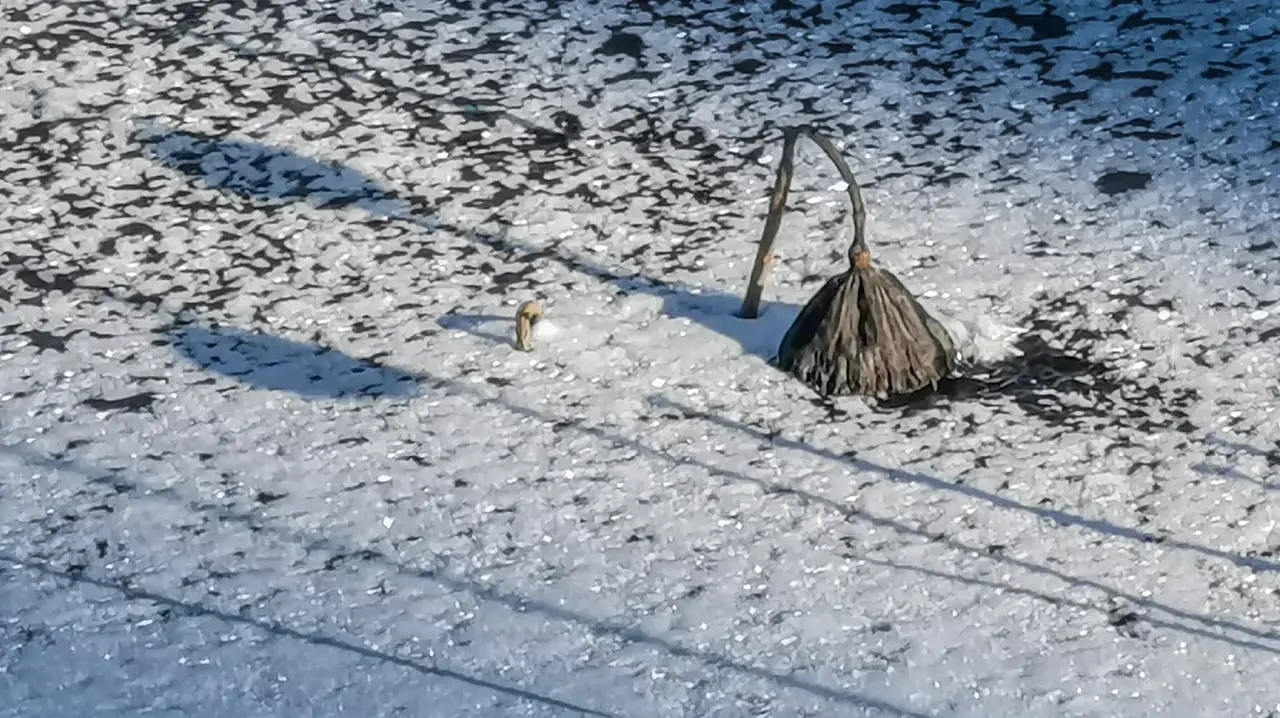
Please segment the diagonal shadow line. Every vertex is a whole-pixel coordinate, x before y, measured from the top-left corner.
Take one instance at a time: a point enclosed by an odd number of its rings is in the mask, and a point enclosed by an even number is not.
[[[895,519],[878,516],[805,491],[787,487],[693,459],[678,457],[599,427],[585,425],[568,418],[566,429],[676,465],[693,466],[723,479],[754,484],[771,494],[790,495],[804,503],[832,510],[851,522],[859,521],[903,535],[923,538],[962,553],[984,556],[990,561],[1057,579],[1068,585],[1096,589],[1104,594],[1199,626],[1171,622],[1148,616],[1142,620],[1183,633],[1237,647],[1280,655],[1280,649],[1258,641],[1280,639],[1279,635],[1226,620],[1206,617],[1112,588],[1096,580],[1074,576],[1049,567],[1003,555],[990,555],[985,547],[968,544],[916,528]],[[373,560],[404,575],[427,579],[517,611],[532,611],[603,634],[660,648],[671,656],[692,658],[711,666],[743,673],[820,697],[855,706],[874,707],[901,718],[924,718],[919,714],[880,701],[836,690],[798,677],[745,664],[714,653],[693,650],[615,622],[606,622],[555,604],[526,597],[449,575],[442,570],[420,568],[399,562],[372,548],[364,550]],[[257,530],[266,530],[283,539],[298,542],[310,550],[320,550],[342,555],[352,554],[352,548],[323,535],[284,529],[248,512],[225,510],[220,512],[191,501],[188,508]],[[480,404],[498,405],[515,414],[546,423],[552,419],[534,409],[487,396],[482,392],[448,379],[421,374],[418,380],[435,382],[434,386],[476,398]],[[18,446],[0,444],[1,448],[31,464],[77,474],[92,482],[95,473],[73,462],[33,454]],[[1053,596],[1011,585],[993,582],[989,584],[1056,605],[1074,605]],[[935,573],[927,569],[903,565],[898,568],[936,577],[982,585],[979,579]],[[174,489],[149,494],[150,498],[182,503]],[[1212,632],[1209,628],[1239,633],[1253,640]],[[1080,604],[1079,608],[1105,613],[1101,607]]]
[[[1280,468],[1280,441],[1276,441],[1274,449],[1259,448],[1246,443],[1224,439],[1217,436],[1209,436],[1204,440],[1207,444],[1225,449],[1232,452],[1242,452],[1248,455],[1263,459],[1270,469]],[[1197,472],[1207,475],[1218,475],[1227,476],[1233,479],[1254,484],[1268,491],[1280,491],[1280,483],[1275,482],[1264,479],[1256,479],[1242,473],[1233,467],[1200,462],[1193,467]]]
[[[463,577],[452,576],[442,570],[409,566],[372,548],[357,549],[372,561],[406,576],[422,578],[522,613],[533,612],[618,639],[653,646],[676,658],[694,659],[706,666],[744,674],[807,694],[857,708],[878,710],[894,718],[938,718],[938,714],[927,715],[878,699],[832,688],[791,674],[771,671],[718,654],[689,648],[618,622],[606,621],[554,604],[505,591],[496,586],[487,586]],[[253,531],[264,531],[302,546],[310,552],[321,550],[337,555],[352,555],[352,547],[330,537],[312,532],[287,529],[250,512],[222,507],[220,512],[192,497],[185,497],[175,488],[149,490],[145,497],[185,505],[189,510],[215,516],[220,522],[237,523]],[[28,465],[76,474],[92,484],[101,473],[67,459],[53,458],[30,452],[19,444],[0,444],[0,452],[8,453]],[[493,399],[447,379],[439,379],[439,383],[473,395],[485,403],[500,403],[513,412],[547,421],[538,411]],[[615,442],[627,441],[588,427],[584,433],[601,434]],[[642,446],[645,452],[674,462],[678,460]]]
[[[823,497],[776,484],[694,460],[682,458],[592,426],[582,426],[578,421],[568,420],[573,430],[678,465],[694,465],[713,475],[756,484],[770,493],[791,494],[806,502],[825,506],[843,514],[849,520],[860,519],[901,534],[914,535],[938,542],[940,537],[891,519],[873,516]],[[991,559],[1037,573],[1052,576],[1069,584],[1093,588],[1135,604],[1161,611],[1178,618],[1225,630],[1234,630],[1259,639],[1268,639],[1276,636],[1230,622],[1189,613],[1148,599],[1124,593],[1093,580],[1075,577],[1038,564],[1002,556]],[[1007,508],[1030,510],[1042,514],[1057,514],[965,487],[957,486],[933,477],[894,470],[864,461],[858,461],[861,468],[893,476],[897,474],[945,490],[963,489],[985,500],[1004,501]],[[548,418],[535,410],[487,397],[481,393],[445,378],[419,373],[414,376],[415,380],[435,382],[436,388],[448,388],[477,398],[483,403],[500,405],[510,412],[545,422]],[[734,430],[746,432],[763,441],[778,442],[777,438],[752,427],[710,416],[660,397],[649,397],[653,405],[663,404],[690,417],[700,417]],[[1272,652],[1280,652],[1268,646],[1246,642],[1241,642],[1184,625],[1181,629],[1191,634]],[[960,551],[982,554],[984,548],[942,538],[945,545]],[[523,599],[488,593],[487,598],[512,605],[527,605]],[[1111,527],[1104,522],[1087,522],[1082,518],[1066,514],[1066,518],[1076,518],[1088,528]],[[592,623],[591,619],[568,613],[563,616],[564,620]],[[819,451],[798,442],[788,442],[792,447],[811,452]],[[833,461],[847,460],[829,452],[818,453]],[[547,605],[548,612],[558,615],[559,608]],[[399,564],[383,558],[389,563],[403,569]],[[683,650],[676,646],[662,644],[668,648]],[[485,587],[474,587],[487,592]]]
[[[1093,518],[1087,518],[1053,508],[1043,508],[1023,503],[962,484],[953,484],[934,476],[883,466],[859,458],[849,457],[765,432],[754,427],[696,410],[663,397],[650,397],[651,403],[684,413],[686,419],[702,419],[732,431],[737,431],[780,447],[790,448],[838,463],[845,463],[862,471],[876,472],[902,484],[917,484],[979,500],[996,507],[1026,512],[1062,526],[1077,526],[1121,539],[1127,539],[1146,544],[1157,544],[1221,559],[1257,571],[1280,571],[1280,564],[1247,555],[1239,555],[1177,539],[1168,538]]]
[[[986,579],[919,566],[859,555],[857,560],[893,570],[905,571],[933,578],[981,588],[988,588],[1014,595],[1041,601],[1057,606],[1064,606],[1088,612],[1104,613],[1105,609],[1097,605],[1078,600],[1056,597],[1037,590]],[[1280,650],[1252,641],[1214,634],[1182,624],[1144,614],[1140,620],[1150,625],[1217,641],[1242,649],[1253,649],[1280,654]],[[1113,593],[1112,595],[1124,599],[1128,597]]]
[[[1280,441],[1276,442],[1274,449],[1259,448],[1246,443],[1225,439],[1212,435],[1205,438],[1204,443],[1224,448],[1231,451],[1243,452],[1249,455],[1265,459],[1269,464],[1280,465]]]
[[[773,494],[790,494],[806,503],[818,505],[837,511],[850,520],[859,520],[902,534],[922,537],[961,552],[987,555],[986,547],[964,543],[913,527],[894,519],[881,517],[802,490],[795,489],[695,460],[675,456],[665,451],[652,448],[632,439],[566,419],[572,423],[571,430],[677,465],[694,466],[713,475],[754,484]],[[1006,556],[987,556],[990,560],[1055,578],[1067,584],[1092,588],[1114,597],[1185,620],[1224,630],[1231,630],[1259,639],[1280,639],[1280,634],[1251,628],[1229,621],[1202,616],[1115,589],[1092,579],[1077,577],[1048,567]],[[536,410],[486,396],[480,392],[443,378],[425,376],[421,378],[477,398],[482,403],[499,404],[512,413],[546,422],[551,420]],[[1190,634],[1239,646],[1280,654],[1280,649],[1216,634],[1189,626],[1168,624]],[[1045,600],[1058,605],[1065,602],[1050,596],[1038,595]],[[886,468],[876,466],[877,471],[888,472]],[[1011,585],[1002,587],[1017,590]]]
[[[938,718],[897,706],[886,701],[832,688],[803,678],[750,665],[716,653],[691,649],[620,623],[602,620],[552,603],[508,592],[496,587],[477,583],[465,577],[452,576],[441,570],[411,566],[391,558],[374,548],[360,548],[359,553],[369,557],[369,561],[410,577],[425,579],[517,612],[535,612],[545,617],[584,627],[594,633],[659,648],[670,656],[696,660],[707,666],[737,672],[849,706],[879,710],[894,718]],[[352,547],[322,534],[285,528],[250,512],[222,507],[218,510],[181,493],[174,487],[150,490],[144,497],[184,505],[188,510],[214,516],[221,522],[238,524],[254,531],[266,531],[281,539],[295,543],[310,551],[323,551],[339,556],[353,555]],[[100,473],[73,461],[34,454],[20,445],[0,443],[0,451],[16,457],[27,465],[77,474],[92,484]],[[478,397],[482,402],[505,404],[443,378],[440,383]],[[543,415],[526,407],[510,406],[513,412],[535,417]],[[228,615],[247,624],[276,626]],[[211,609],[202,609],[208,613],[222,616]],[[110,588],[121,589],[119,584],[109,584]],[[351,645],[360,652],[370,650]],[[462,677],[469,682],[479,680]]]
[[[916,535],[937,542],[940,537],[896,521],[867,514],[820,496],[782,486],[697,461],[678,457],[595,427],[583,426],[579,422],[568,420],[574,430],[678,465],[685,464],[697,466],[711,474],[758,485],[770,493],[791,494],[807,502],[825,506],[843,514],[849,520],[860,519],[902,534]],[[1259,639],[1276,638],[1270,633],[1248,628],[1232,622],[1209,618],[1177,609],[1152,600],[1124,593],[1093,580],[1075,577],[1038,564],[1000,556],[991,559],[1032,572],[1052,576],[1069,584],[1090,587],[1134,604],[1161,611],[1178,618],[1225,630],[1234,630]],[[476,397],[483,403],[503,405],[508,411],[541,421],[547,421],[546,417],[535,410],[487,397],[481,393],[446,379],[418,373],[414,379],[435,382],[436,387],[451,387],[456,391]],[[764,441],[776,441],[774,437],[754,428],[704,415],[659,397],[655,404],[663,402],[689,416],[700,416],[729,428],[749,433]],[[1280,652],[1271,647],[1221,636],[1184,625],[1182,630],[1191,634],[1270,652]],[[959,487],[936,478],[908,472],[897,472],[938,488],[952,490],[970,487]],[[1004,500],[1009,509],[1028,509],[1042,514],[1046,511],[978,491],[978,498]],[[525,600],[498,593],[484,593],[487,598],[514,606],[528,605]],[[942,539],[945,544],[957,550],[983,554],[985,547],[968,545],[949,539]],[[862,461],[862,468],[890,475],[896,470]],[[591,619],[568,612],[561,617],[567,620],[596,625]],[[560,616],[560,609],[546,604],[547,613]],[[1103,522],[1084,522],[1085,527],[1111,526]],[[835,461],[846,459],[826,451],[825,457]],[[817,451],[803,444],[791,442],[797,449]],[[685,650],[670,644],[658,643],[673,651]],[[651,642],[663,639],[630,637],[631,639]],[[736,669],[754,671],[754,667],[733,665]],[[399,564],[383,558],[387,562],[403,569]],[[1192,545],[1193,549],[1211,550]],[[487,592],[491,589],[472,587]],[[1050,596],[1045,599],[1057,603]]]
[[[352,178],[358,185],[354,189],[361,198],[356,203],[371,215],[389,221],[399,221],[430,233],[443,230],[502,253],[507,261],[545,259],[571,271],[611,284],[625,291],[639,291],[658,296],[666,294],[711,294],[715,292],[687,286],[680,282],[648,276],[639,271],[621,268],[617,271],[581,252],[562,249],[556,240],[542,246],[510,236],[511,225],[503,222],[495,232],[461,225],[444,218],[439,208],[425,197],[388,188],[341,163],[317,160],[290,149],[253,140],[240,140],[176,129],[144,117],[136,126],[135,137],[152,155],[152,159],[162,165],[201,179],[205,185],[218,190],[225,196],[247,198],[252,202],[288,200],[300,201],[304,198],[296,190],[279,195],[212,182],[202,168],[194,168],[186,163],[187,156],[161,148],[161,144],[168,138],[176,138],[206,146],[199,154],[219,151],[234,154],[256,153],[262,156],[280,156],[294,158],[308,166],[308,171],[318,176],[335,178],[341,175],[356,175]],[[586,228],[603,237],[603,229],[593,226]]]
[[[840,513],[850,520],[857,519],[898,533],[917,536],[945,545],[958,551],[975,554],[988,554],[986,547],[964,543],[913,527],[894,519],[879,517],[812,493],[711,466],[699,461],[674,457],[665,452],[649,449],[627,439],[615,439],[631,448],[662,456],[675,463],[694,465],[716,474],[753,483],[772,493],[793,495],[805,502],[823,506]],[[1156,601],[1120,591],[1092,579],[1080,578],[1055,569],[1003,555],[988,555],[990,560],[1055,578],[1069,584],[1096,589],[1114,597],[1182,619],[1225,630],[1233,630],[1255,638],[1280,640],[1280,633],[1254,629],[1229,621],[1202,616],[1168,606]],[[1182,630],[1195,635],[1280,654],[1280,649],[1260,644],[1248,643],[1241,644],[1228,637],[1202,631],[1183,625]],[[753,428],[722,420],[720,425],[753,434],[765,442],[770,440],[770,436]],[[876,472],[890,474],[893,470],[863,461]],[[946,486],[951,486],[932,477],[927,477]],[[593,426],[582,430],[593,434]],[[1047,597],[1052,602],[1060,604],[1060,600]],[[675,407],[681,406],[673,402],[666,402]],[[696,410],[690,410],[691,414],[697,414]]]
[[[327,636],[299,631],[280,624],[224,612],[196,603],[186,602],[144,589],[135,588],[124,581],[111,581],[59,570],[44,562],[0,553],[0,560],[21,568],[75,583],[94,586],[114,591],[133,601],[149,601],[194,616],[214,618],[229,623],[249,626],[280,637],[292,639],[316,646],[331,648],[412,670],[425,675],[451,679],[511,696],[515,698],[604,718],[618,718],[614,715],[522,689],[504,685],[444,668],[427,666],[410,659],[386,653]]]
[[[1208,477],[1224,477],[1236,481],[1252,484],[1270,492],[1280,491],[1280,484],[1254,478],[1244,474],[1234,467],[1223,464],[1206,461],[1194,463],[1191,468],[1198,473]]]
[[[658,396],[650,396],[650,403],[656,406],[663,406],[681,412],[684,418],[702,419],[727,429],[744,433],[776,446],[794,449],[834,462],[847,464],[863,471],[879,473],[898,483],[918,484],[942,491],[961,494],[970,498],[977,499],[996,507],[1026,512],[1063,526],[1075,526],[1111,536],[1174,548],[1228,561],[1236,565],[1263,571],[1280,571],[1280,564],[1255,557],[1242,556],[1212,548],[1113,524],[1104,520],[1091,519],[1061,510],[1034,506],[966,485],[948,482],[936,477],[900,469],[893,469],[864,460],[813,447],[799,441],[784,438],[748,425],[716,416]]]

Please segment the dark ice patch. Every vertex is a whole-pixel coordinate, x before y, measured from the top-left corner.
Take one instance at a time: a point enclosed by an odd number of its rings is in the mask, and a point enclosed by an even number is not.
[[[265,505],[273,503],[287,497],[289,493],[277,493],[269,491],[258,491],[255,496],[255,500],[257,503]]]
[[[1065,18],[1048,11],[1036,14],[1021,13],[1017,7],[1002,7],[991,10],[985,14],[989,17],[1007,20],[1022,30],[1028,28],[1032,30],[1032,40],[1044,40],[1061,38],[1069,35],[1069,25]]]
[[[489,35],[481,45],[473,48],[466,48],[445,53],[442,57],[445,62],[464,62],[479,59],[485,56],[503,55],[511,51],[511,43],[502,36],[506,33],[495,33]]]
[[[554,127],[568,139],[578,139],[582,134],[584,127],[582,121],[575,115],[563,110],[558,110],[551,117]]]
[[[595,51],[598,56],[628,56],[638,61],[641,59],[645,45],[643,39],[638,35],[628,32],[615,32]]]
[[[1126,121],[1117,123],[1108,128],[1108,132],[1115,138],[1131,137],[1147,141],[1176,139],[1181,136],[1176,133],[1154,128],[1154,122],[1146,118],[1135,118]],[[1181,123],[1175,123],[1176,127]]]
[[[1203,70],[1200,74],[1201,77],[1207,79],[1218,79],[1227,78],[1247,71],[1253,68],[1251,65],[1246,63],[1237,63],[1226,61],[1214,61],[1210,60],[1208,69]]]
[[[59,353],[65,353],[67,349],[67,342],[82,330],[73,330],[61,335],[37,329],[33,329],[20,333],[31,341],[31,345],[36,348],[42,353],[48,349]]]
[[[1107,616],[1108,623],[1117,630],[1119,634],[1127,638],[1141,639],[1146,637],[1149,633],[1149,625],[1143,619],[1142,613],[1133,607],[1125,606],[1117,606],[1108,611]]]
[[[1137,190],[1145,189],[1149,184],[1152,177],[1151,173],[1128,171],[1114,171],[1101,175],[1095,182],[1096,188],[1105,195],[1115,195]]]
[[[1101,61],[1095,66],[1082,72],[1081,75],[1088,78],[1106,82],[1118,79],[1131,79],[1161,82],[1171,79],[1172,73],[1153,69],[1127,70],[1117,70],[1114,63],[1110,61]]]
[[[150,239],[156,239],[161,236],[160,232],[150,225],[145,222],[139,221],[132,221],[119,226],[116,230],[119,236],[128,237],[144,236]]]
[[[896,3],[887,7],[882,11],[887,14],[900,16],[905,23],[914,23],[922,17],[922,12],[919,6],[915,4]]]
[[[1150,27],[1166,25],[1176,25],[1181,24],[1176,20],[1171,18],[1161,17],[1152,17],[1148,16],[1145,10],[1139,10],[1125,19],[1118,27],[1122,31],[1145,27]]]
[[[113,399],[107,399],[102,397],[87,399],[82,402],[83,405],[96,411],[102,411],[121,410],[131,413],[150,410],[157,399],[158,395],[150,391]]]
[[[88,274],[89,270],[73,270],[60,274],[55,273],[50,270],[35,270],[24,268],[15,272],[15,277],[29,288],[34,290],[42,295],[52,292],[70,293],[77,288],[77,280]]]

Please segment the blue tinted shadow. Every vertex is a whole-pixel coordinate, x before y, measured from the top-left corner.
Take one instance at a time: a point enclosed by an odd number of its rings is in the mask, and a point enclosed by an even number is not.
[[[199,367],[234,379],[255,388],[288,392],[307,399],[373,398],[384,397],[410,398],[418,395],[420,390],[418,379],[405,371],[383,365],[374,360],[355,358],[341,351],[261,333],[233,328],[213,328],[196,324],[172,328],[167,335],[177,353]]]

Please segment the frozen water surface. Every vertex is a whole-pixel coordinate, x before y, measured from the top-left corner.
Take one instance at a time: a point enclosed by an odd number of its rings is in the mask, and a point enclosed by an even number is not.
[[[611,716],[643,718],[770,716],[1145,717],[1280,716],[1280,532],[1276,528],[1280,475],[1280,79],[1280,11],[1274,2],[463,2],[6,0],[0,10],[0,716]],[[867,197],[872,248],[930,306],[984,327],[1012,327],[1017,351],[927,401],[888,407],[850,398],[824,404],[767,363],[796,308],[844,262],[846,209],[826,160],[805,144],[763,317],[736,318],[779,148],[779,124],[811,122],[842,142]],[[526,298],[540,301],[552,326],[529,355],[511,348],[513,311]]]

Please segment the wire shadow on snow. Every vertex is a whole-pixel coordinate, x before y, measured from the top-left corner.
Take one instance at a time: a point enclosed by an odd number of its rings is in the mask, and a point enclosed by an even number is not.
[[[759,319],[745,320],[735,316],[740,297],[722,292],[708,291],[634,274],[626,276],[575,252],[559,249],[560,242],[550,239],[543,247],[510,237],[509,227],[488,235],[442,221],[437,211],[423,198],[395,193],[358,171],[336,162],[323,162],[303,156],[291,150],[255,142],[171,129],[148,120],[139,120],[136,135],[157,162],[201,180],[207,186],[261,202],[304,201],[324,210],[355,205],[377,218],[410,223],[430,232],[443,230],[467,238],[505,255],[509,261],[524,263],[532,269],[532,262],[547,260],[575,272],[598,279],[624,294],[640,293],[662,298],[666,317],[685,318],[736,341],[746,353],[767,359],[772,357],[785,330],[800,310],[798,306],[780,302],[765,302]]]
[[[1203,461],[1193,464],[1191,468],[1198,473],[1210,477],[1218,477],[1253,484],[1267,491],[1280,491],[1280,484],[1253,478],[1244,474],[1235,467],[1220,463]]]
[[[199,367],[234,379],[255,388],[289,392],[306,399],[376,398],[380,397],[409,398],[419,395],[419,386],[414,376],[401,370],[383,365],[374,359],[359,359],[337,350],[291,340],[261,332],[191,323],[169,328],[167,337],[177,353]]]
[[[116,592],[131,601],[147,601],[159,607],[171,609],[181,615],[216,619],[229,624],[251,627],[278,638],[285,638],[318,647],[337,650],[414,671],[421,674],[454,680],[523,700],[588,715],[612,718],[613,714],[602,712],[512,686],[506,686],[445,668],[425,665],[417,661],[358,645],[341,639],[293,629],[282,624],[225,612],[196,603],[184,601],[132,586],[122,581],[113,581],[86,576],[82,571],[67,571],[59,570],[43,562],[0,553],[0,561],[48,577],[65,580],[70,583],[96,587]]]
[[[1240,442],[1223,439],[1217,436],[1209,436],[1205,442],[1231,452],[1242,452],[1249,455],[1262,458],[1266,461],[1269,467],[1280,468],[1280,441],[1275,442],[1272,448],[1260,448]]]
[[[1093,579],[1073,576],[1057,569],[1010,556],[992,547],[966,543],[904,523],[895,518],[877,516],[848,504],[793,487],[749,476],[741,472],[717,467],[695,459],[673,456],[618,435],[606,435],[593,427],[581,430],[647,455],[661,457],[675,464],[696,466],[714,476],[757,485],[767,493],[794,497],[805,503],[836,512],[851,521],[863,522],[906,536],[926,539],[963,553],[983,556],[995,563],[1054,578],[1074,587],[1094,589],[1133,605],[1162,612],[1177,619],[1202,624],[1203,628],[1152,618],[1142,619],[1154,625],[1244,648],[1256,649],[1280,655],[1280,648],[1248,640],[1221,635],[1207,629],[1232,630],[1254,639],[1276,639],[1272,632],[1252,629],[1233,622],[1192,613],[1107,586]],[[759,438],[766,445],[785,444],[837,462],[849,461],[846,457],[815,449],[802,443],[778,438],[768,432],[737,422],[718,418],[660,397],[650,397],[657,410],[667,406],[672,413],[659,416],[665,419],[704,419]],[[972,585],[986,585],[1039,599],[1054,605],[1067,605],[1091,611],[1106,611],[1101,606],[1074,601],[1009,584],[976,579],[956,574],[940,574],[934,570],[893,564],[898,568],[947,578]],[[929,475],[892,469],[858,459],[860,466],[866,470],[889,476],[891,480],[905,480],[940,488],[963,488]],[[1020,508],[1024,505],[978,491],[979,498],[991,496],[1002,504],[1012,504],[1011,508]],[[1214,555],[1238,563],[1244,561],[1228,554]],[[1080,518],[1080,522],[1088,528],[1097,523]],[[1192,549],[1211,550],[1191,545]]]
[[[213,505],[184,486],[163,487],[151,485],[136,474],[133,481],[122,481],[102,488],[115,494],[124,493],[137,500],[164,501],[186,512],[196,512],[215,518],[217,527],[237,526],[255,533],[265,532],[313,552],[329,553],[332,557],[353,558],[371,565],[393,570],[399,576],[430,581],[454,591],[467,593],[480,601],[494,603],[521,614],[534,613],[548,619],[586,628],[594,633],[654,648],[672,658],[695,660],[708,667],[745,675],[847,706],[878,711],[889,718],[929,718],[923,714],[880,699],[830,687],[793,672],[782,672],[755,666],[716,652],[694,649],[634,627],[629,621],[608,621],[578,611],[558,601],[541,600],[506,590],[491,581],[480,582],[436,568],[425,568],[394,559],[373,545],[351,545],[335,537],[335,532],[298,530],[255,511]],[[119,473],[83,466],[72,460],[35,454],[26,446],[0,444],[0,453],[7,453],[28,464],[78,475],[91,485],[100,484],[103,474],[119,477]],[[478,398],[483,404],[494,401],[456,382],[441,378],[435,382],[439,388],[449,387]],[[513,690],[484,680],[452,673],[438,674],[509,693]],[[540,412],[497,400],[515,412],[548,420]],[[529,700],[545,703],[570,704],[529,693]],[[574,710],[601,716],[611,714],[570,706]],[[623,443],[632,440],[604,435]],[[1241,646],[1237,640],[1214,637]],[[324,645],[333,645],[334,639],[324,639]],[[587,429],[587,433],[596,435],[599,430]],[[654,450],[644,447],[645,453],[654,454]]]
[[[1261,459],[1265,462],[1269,470],[1280,468],[1280,442],[1277,443],[1274,449],[1264,449],[1240,442],[1223,439],[1217,436],[1209,436],[1203,442],[1215,448],[1214,454],[1225,453],[1231,458],[1225,460],[1233,461],[1236,454],[1241,453]],[[1220,462],[1203,461],[1195,464],[1192,468],[1203,475],[1221,477],[1254,484],[1268,491],[1280,491],[1280,483],[1250,477],[1233,466]]]
[[[404,576],[431,581],[522,613],[529,612],[589,629],[594,632],[653,647],[671,657],[694,659],[708,666],[766,680],[782,688],[789,688],[849,706],[877,709],[894,718],[920,718],[923,714],[877,699],[829,687],[793,673],[777,672],[709,651],[687,648],[667,638],[650,634],[623,621],[609,621],[577,611],[565,605],[511,592],[492,582],[479,583],[436,567],[426,568],[392,557],[376,547],[348,543],[334,533],[309,531],[281,523],[252,509],[239,510],[209,504],[184,486],[174,486],[158,492],[138,476],[134,481],[106,490],[148,500],[168,502],[187,511],[195,510],[218,519],[218,525],[236,524],[255,532],[265,531],[281,539],[336,556],[353,557]],[[1150,613],[1139,620],[1148,625],[1244,649],[1280,655],[1280,648],[1265,642],[1277,639],[1273,632],[1252,628],[1230,620],[1197,614],[1054,568],[1021,559],[987,546],[970,544],[813,493],[655,448],[608,427],[586,425],[581,419],[556,417],[500,398],[493,398],[476,389],[446,378],[423,376],[420,380],[443,392],[455,392],[472,397],[480,404],[499,405],[510,412],[589,437],[613,446],[630,448],[643,456],[679,466],[693,466],[720,480],[757,485],[767,493],[832,512],[850,522],[866,524],[908,538],[924,540],[962,554],[980,556],[991,563],[1058,580],[1074,589],[1091,589]],[[873,560],[887,568],[1023,596],[1056,607],[1069,607],[1110,618],[1113,608],[1064,595],[1056,595],[1010,582],[973,577],[900,562]],[[34,466],[79,475],[92,485],[105,473],[64,458],[53,458],[33,453],[29,447],[0,445],[0,449]],[[868,560],[859,554],[845,557]]]
[[[1236,565],[1261,571],[1280,572],[1280,564],[1257,556],[1244,556],[1132,528],[1124,527],[1102,520],[1088,518],[1057,509],[1030,505],[961,483],[952,482],[921,473],[887,467],[848,455],[843,455],[810,446],[803,442],[784,438],[765,430],[691,408],[660,396],[650,397],[651,406],[669,411],[662,419],[698,419],[732,431],[749,435],[772,447],[798,450],[834,463],[847,465],[860,471],[881,475],[894,482],[918,485],[984,502],[993,507],[1023,512],[1062,526],[1074,526],[1107,535],[1146,544],[1153,544],[1227,561]]]

